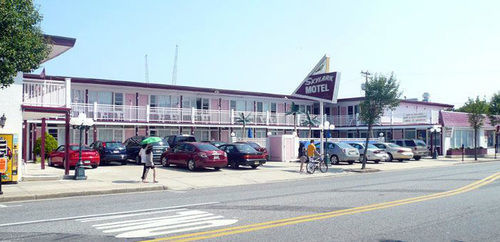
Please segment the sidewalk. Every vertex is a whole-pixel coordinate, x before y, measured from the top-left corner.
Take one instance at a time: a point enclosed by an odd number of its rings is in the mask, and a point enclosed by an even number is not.
[[[87,180],[79,181],[61,179],[65,171],[61,168],[46,167],[45,171],[40,169],[40,164],[28,164],[25,171],[30,177],[43,176],[56,176],[57,180],[31,181],[26,181],[15,184],[2,184],[3,195],[0,195],[0,202],[76,196],[162,190],[183,190],[203,188],[267,183],[292,180],[307,179],[317,177],[348,175],[348,170],[361,168],[361,163],[356,163],[352,165],[343,164],[331,166],[326,174],[318,171],[314,175],[297,173],[301,163],[269,162],[263,166],[256,169],[242,168],[235,170],[229,168],[218,171],[208,169],[191,172],[181,167],[173,167],[165,168],[160,166],[156,168],[158,184],[152,183],[152,174],[151,170],[148,178],[150,183],[140,183],[140,176],[142,172],[142,166],[132,165],[122,166],[118,165],[102,166],[96,169],[86,169]],[[366,167],[382,171],[447,166],[461,164],[460,160],[443,158],[438,160],[424,159],[418,161],[396,162],[391,163],[385,162],[378,164],[368,163]],[[479,159],[480,162],[495,161],[492,159]],[[465,163],[471,163],[474,159],[466,159]],[[71,169],[70,174],[75,173]]]

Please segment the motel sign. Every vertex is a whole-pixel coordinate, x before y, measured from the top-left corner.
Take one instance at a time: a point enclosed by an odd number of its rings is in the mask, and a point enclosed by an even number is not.
[[[297,89],[292,95],[302,97],[309,99],[326,102],[336,103],[338,89],[339,77],[339,72],[331,72],[329,73],[320,74],[308,76]]]

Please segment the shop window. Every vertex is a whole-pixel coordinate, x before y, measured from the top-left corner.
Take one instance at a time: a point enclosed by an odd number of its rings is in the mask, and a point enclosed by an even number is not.
[[[488,130],[490,131],[485,131],[485,135],[487,139],[487,147],[490,148],[494,148],[495,144],[494,143],[495,134],[494,130]]]

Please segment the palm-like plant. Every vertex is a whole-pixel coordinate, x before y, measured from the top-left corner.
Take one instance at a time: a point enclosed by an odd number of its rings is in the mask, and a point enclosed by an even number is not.
[[[291,110],[285,113],[287,114],[284,115],[293,115],[294,121],[294,130],[297,135],[297,121],[296,123],[297,114],[301,114],[304,113],[299,110],[299,106],[292,102],[291,106]]]
[[[250,113],[245,115],[245,113],[241,112],[237,118],[236,116],[235,122],[243,124],[242,125],[242,138],[245,137],[245,133],[246,125],[252,121],[249,119]]]
[[[317,118],[318,117],[312,117],[309,112],[308,110],[306,113],[306,119],[302,120],[301,125],[304,126],[308,126],[309,128],[309,137],[312,138],[312,128],[313,126],[317,126],[321,123],[320,122]]]

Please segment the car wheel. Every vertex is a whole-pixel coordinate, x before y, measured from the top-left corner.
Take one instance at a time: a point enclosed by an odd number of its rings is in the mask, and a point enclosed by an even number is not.
[[[166,157],[162,157],[161,161],[161,165],[164,167],[169,167],[170,165],[167,158]]]
[[[378,160],[373,161],[376,163],[374,164],[377,164],[381,161]]]
[[[237,162],[233,162],[235,163],[232,163],[231,167],[234,169],[238,169],[239,168],[239,164]]]
[[[399,162],[403,162],[403,159],[399,159]]]
[[[355,162],[353,161],[348,161],[348,164],[351,165]]]
[[[141,165],[141,161],[140,156],[136,156],[135,160],[137,165]]]
[[[123,161],[122,160],[121,165],[126,165],[127,163],[126,159],[125,161]]]
[[[339,164],[339,159],[336,155],[332,155],[330,158],[331,164],[335,164],[335,165]]]
[[[196,167],[195,162],[194,160],[189,160],[187,164],[187,166],[188,170],[193,171],[194,171]]]
[[[413,158],[417,161],[421,159],[421,157],[420,156],[416,156]]]
[[[90,166],[94,169],[95,169],[99,166],[97,164],[93,164]]]
[[[259,166],[257,165],[252,165],[251,168],[253,169],[255,169]]]
[[[218,171],[222,168],[219,167],[214,167],[214,170]]]
[[[388,153],[389,158],[388,159],[388,160],[386,161],[391,162],[393,161],[393,157],[391,153]]]

